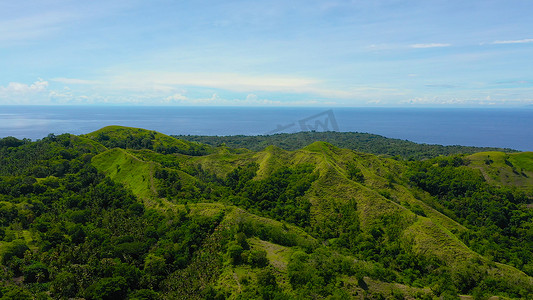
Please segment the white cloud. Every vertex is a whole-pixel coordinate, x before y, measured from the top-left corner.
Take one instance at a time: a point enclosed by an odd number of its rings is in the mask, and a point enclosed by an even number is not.
[[[174,102],[187,101],[188,99],[189,98],[179,93],[175,93],[177,94],[174,94],[165,98],[165,102]]]
[[[451,45],[452,44],[444,43],[431,43],[427,44],[413,44],[409,46],[412,48],[431,48],[446,47],[450,47]]]
[[[42,92],[46,90],[48,86],[48,82],[40,79],[32,84],[27,84],[15,82],[11,82],[6,86],[0,86],[0,97],[6,98],[16,96],[22,96],[34,94]]]
[[[18,104],[22,105],[43,104],[69,104],[92,103],[92,98],[75,92],[68,87],[58,90],[51,89],[47,80],[40,79],[31,84],[28,84],[16,82],[12,82],[5,86],[0,86],[0,104]]]
[[[54,104],[89,104],[95,103],[106,102],[102,97],[81,95],[78,93],[73,92],[70,88],[66,87],[61,90],[51,90],[48,95],[49,103]]]
[[[492,106],[497,105],[501,106],[524,105],[533,104],[533,99],[526,98],[520,99],[513,99],[504,94],[499,94],[498,98],[490,95],[486,96],[481,95],[465,97],[449,96],[450,97],[442,96],[433,96],[415,97],[399,102],[402,104],[407,104],[415,106],[468,106]]]
[[[494,41],[493,44],[516,44],[529,43],[533,43],[533,39],[522,39],[520,40],[508,40],[498,41]]]
[[[214,93],[208,98],[190,98],[180,94],[175,94],[171,96],[165,98],[163,102],[167,104],[171,102],[188,105],[217,105],[228,104],[228,101],[224,99],[221,99],[218,94]]]
[[[13,82],[5,86],[0,86],[0,99],[3,104],[58,104],[101,103],[124,103],[154,105],[263,105],[289,106],[314,105],[324,105],[329,102],[343,99],[353,104],[354,99],[361,99],[363,104],[365,99],[378,99],[388,96],[405,96],[405,91],[386,87],[358,86],[330,86],[316,79],[284,76],[248,76],[243,74],[229,73],[215,73],[211,74],[203,73],[143,72],[129,73],[125,72],[120,76],[109,76],[100,78],[96,81],[81,79],[59,77],[51,79],[50,83],[61,83],[68,85],[60,89],[49,87],[49,82],[41,79],[31,84]],[[263,92],[280,95],[278,99],[267,99],[257,96]],[[192,95],[185,92],[187,86],[194,86]],[[290,99],[286,99],[287,94],[291,94]]]
[[[254,94],[248,94],[246,98],[246,101],[256,101],[258,100],[258,96]]]
[[[40,79],[35,82],[31,84],[28,84],[16,82],[11,82],[5,86],[0,86],[0,104],[29,104],[43,102],[43,100],[47,100],[47,95],[48,87],[49,83],[44,80]]]
[[[55,90],[50,91],[48,95],[51,102],[61,104],[65,104],[73,102],[74,96],[72,92],[68,89],[64,89],[63,91],[53,91]]]
[[[417,97],[401,102],[404,103],[414,105],[457,105],[466,104],[471,101],[469,101],[453,97],[449,98],[437,97]]]

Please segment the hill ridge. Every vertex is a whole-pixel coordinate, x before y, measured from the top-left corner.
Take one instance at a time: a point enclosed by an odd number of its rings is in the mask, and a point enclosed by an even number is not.
[[[367,133],[353,132],[311,132],[305,131],[296,133],[284,133],[269,135],[247,136],[243,135],[225,136],[174,135],[171,135],[180,139],[199,142],[215,146],[222,144],[232,148],[247,148],[254,151],[260,151],[268,145],[275,145],[286,150],[295,150],[300,149],[316,141],[323,141],[328,142],[341,148],[346,148],[360,152],[391,156],[396,156],[406,159],[426,159],[435,157],[440,155],[467,154],[478,152],[491,150],[509,152],[518,152],[515,150],[490,147],[478,147],[454,145],[447,146],[432,144],[416,143],[401,139],[389,138],[379,135]]]

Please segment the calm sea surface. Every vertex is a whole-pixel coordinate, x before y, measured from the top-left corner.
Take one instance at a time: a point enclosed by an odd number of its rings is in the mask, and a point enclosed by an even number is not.
[[[40,139],[51,133],[85,134],[108,125],[119,125],[145,128],[168,134],[215,135],[255,135],[282,132],[295,132],[305,130],[329,130],[365,132],[422,143],[434,144],[505,147],[525,151],[533,151],[533,108],[509,109],[450,109],[428,108],[289,108],[231,107],[167,107],[51,106],[0,106],[0,137],[13,136],[20,138]]]

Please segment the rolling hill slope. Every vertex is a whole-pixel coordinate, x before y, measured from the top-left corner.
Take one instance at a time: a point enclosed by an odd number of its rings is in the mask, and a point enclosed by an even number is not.
[[[314,142],[292,151],[270,145],[259,151],[237,150],[188,142],[143,129],[111,126],[81,137],[66,136],[36,144],[20,145],[20,150],[0,150],[15,165],[22,149],[50,149],[50,155],[43,155],[19,172],[7,165],[0,180],[0,213],[3,217],[0,229],[0,257],[6,267],[0,286],[0,297],[5,288],[18,289],[11,281],[23,275],[22,289],[37,293],[94,299],[113,294],[115,298],[180,299],[269,299],[404,298],[417,299],[446,298],[455,299],[459,296],[524,298],[533,297],[533,230],[533,220],[527,206],[532,200],[520,192],[530,192],[533,161],[531,153],[487,152],[408,162],[337,147],[327,142]],[[41,167],[52,172],[38,178],[33,172]],[[11,247],[21,244],[20,253]],[[59,174],[56,169],[59,164],[64,167]]]
[[[341,207],[349,206],[351,202],[356,212],[355,218],[359,223],[361,235],[372,236],[372,231],[378,230],[385,232],[391,223],[395,228],[394,236],[388,236],[384,243],[395,242],[410,248],[413,253],[434,257],[457,269],[466,264],[471,264],[479,272],[488,274],[503,281],[512,280],[526,286],[531,283],[531,278],[516,269],[495,265],[470,249],[457,236],[468,231],[463,225],[459,224],[421,200],[418,192],[409,186],[402,175],[407,169],[405,165],[394,160],[337,148],[325,142],[316,142],[300,150],[290,151],[270,146],[259,152],[250,152],[238,154],[225,152],[184,159],[178,155],[173,159],[179,161],[177,169],[185,169],[196,166],[221,178],[226,178],[235,168],[243,168],[251,164],[258,164],[253,181],[264,180],[281,169],[292,168],[302,165],[310,165],[317,176],[308,189],[301,197],[301,201],[307,201],[310,205],[307,231],[318,238],[333,244],[338,243],[338,236],[343,235],[343,229],[334,220],[339,217]],[[358,169],[364,178],[361,182],[349,177],[349,167]]]

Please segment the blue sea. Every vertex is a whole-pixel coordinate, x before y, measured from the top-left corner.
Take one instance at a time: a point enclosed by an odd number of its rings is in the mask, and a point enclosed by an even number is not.
[[[506,109],[496,108],[471,109],[461,108],[448,109],[440,108],[331,108],[215,107],[178,107],[110,106],[0,106],[0,137],[13,136],[20,138],[41,139],[50,133],[59,134],[63,133],[82,134],[88,133],[108,125],[120,125],[144,128],[168,134],[213,135],[256,135],[307,130],[326,131],[363,132],[429,144],[502,147],[526,151],[533,151],[533,108]]]

